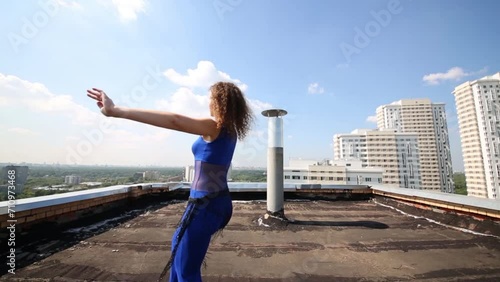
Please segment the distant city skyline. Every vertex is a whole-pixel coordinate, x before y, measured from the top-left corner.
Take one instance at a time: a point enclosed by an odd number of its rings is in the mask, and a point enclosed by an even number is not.
[[[244,91],[255,113],[256,122],[248,139],[238,144],[233,161],[234,167],[265,167],[267,150],[267,121],[260,112],[272,108],[285,108],[284,139],[285,164],[292,158],[315,159],[333,159],[333,135],[350,132],[357,128],[376,128],[376,107],[403,99],[427,98],[446,107],[453,171],[464,171],[453,91],[458,84],[500,71],[500,61],[491,59],[497,54],[500,38],[483,35],[499,23],[500,1],[486,0],[479,5],[471,0],[429,2],[404,0],[291,2],[285,1],[222,1],[225,5],[215,5],[210,1],[100,1],[42,0],[37,2],[12,1],[0,4],[1,39],[0,92],[0,163],[48,163],[98,165],[182,167],[193,163],[191,148],[196,136],[101,116],[94,102],[86,97],[85,90],[94,86],[104,89],[118,105],[165,110],[198,117],[208,115],[208,87],[219,80],[236,82]]]

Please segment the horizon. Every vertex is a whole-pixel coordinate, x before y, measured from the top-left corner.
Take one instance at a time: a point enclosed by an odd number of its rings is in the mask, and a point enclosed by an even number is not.
[[[500,43],[500,39],[489,34],[500,22],[497,12],[500,2],[491,0],[482,1],[480,5],[470,0],[430,2],[405,0],[294,2],[235,1],[181,2],[152,0],[108,1],[41,0],[37,2],[7,2],[1,4],[2,37],[0,51],[4,55],[0,69],[0,144],[3,148],[0,159],[4,163],[59,163],[63,165],[150,167],[182,167],[193,164],[191,146],[197,136],[163,129],[130,121],[104,117],[85,91],[93,86],[104,89],[117,105],[170,111],[196,117],[208,116],[209,86],[217,81],[232,81],[243,90],[255,114],[256,122],[246,141],[238,143],[233,160],[233,167],[267,167],[267,121],[260,112],[273,108],[285,109],[288,113],[284,118],[284,160],[299,158],[316,160],[333,159],[333,135],[349,133],[358,128],[377,128],[374,119],[376,108],[403,99],[428,98],[434,103],[445,103],[452,159],[453,172],[464,172],[464,167],[453,90],[456,86],[500,71],[500,62],[493,59]]]
[[[144,165],[124,165],[102,164],[62,164],[54,163],[50,164],[44,163],[34,163],[22,162],[20,163],[0,163],[1,168],[2,167],[9,166],[47,166],[52,167],[50,166],[71,167],[112,167],[135,168],[148,167],[155,168],[185,168],[185,166],[166,166]],[[245,168],[252,168],[251,166],[247,167],[232,167],[232,169]],[[259,169],[264,169],[267,167],[255,167],[253,168]]]
[[[176,169],[180,168],[184,169],[186,166],[166,166],[144,165],[123,165],[101,164],[53,164],[31,163],[0,163],[0,166],[3,167],[12,165],[13,166],[47,166],[52,167],[50,166],[71,167],[105,167],[128,168],[176,168]],[[236,167],[232,166],[231,169],[234,170],[242,169],[265,170],[267,169],[267,166],[260,167],[254,166],[244,166]],[[464,171],[452,171],[455,173],[464,174]],[[292,167],[285,165],[284,164],[284,168],[292,168]],[[313,161],[321,161],[319,160],[310,160]],[[367,168],[373,168],[372,166]]]

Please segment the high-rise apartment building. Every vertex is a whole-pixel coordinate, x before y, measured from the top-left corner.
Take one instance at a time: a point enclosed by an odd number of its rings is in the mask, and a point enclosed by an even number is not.
[[[29,173],[29,167],[27,166],[8,165],[2,168],[2,174],[0,184],[5,183],[5,188],[9,191],[15,192],[17,194],[21,194],[28,177]],[[15,186],[15,190],[8,189],[9,186]]]
[[[76,175],[69,175],[65,176],[65,184],[76,185],[80,184],[81,180],[81,177]]]
[[[500,90],[500,72],[493,75],[484,77],[480,79],[463,83],[455,88],[453,92],[456,104],[459,125],[468,195],[473,196],[487,198],[499,198],[500,180]]]
[[[445,103],[433,103],[428,99],[404,99],[387,105],[383,105],[377,108],[377,127],[380,129],[395,129],[399,132],[414,133],[418,134],[418,143],[420,154],[420,172],[422,179],[422,189],[433,190],[439,190],[443,192],[454,193],[453,175],[446,116],[445,107]]]
[[[160,172],[158,171],[146,171],[144,172],[143,173],[143,179],[146,180],[150,181],[159,180],[160,176]]]
[[[420,170],[418,139],[417,133],[406,133],[398,132],[394,129],[377,130],[358,129],[349,134],[336,134],[334,137],[334,156],[335,160],[361,159],[363,167],[379,167],[384,169],[383,178],[383,184],[405,188],[422,189]]]

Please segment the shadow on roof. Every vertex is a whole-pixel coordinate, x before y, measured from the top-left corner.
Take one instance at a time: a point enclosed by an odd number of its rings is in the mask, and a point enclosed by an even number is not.
[[[342,227],[364,227],[374,229],[385,229],[389,228],[389,226],[383,223],[375,221],[310,221],[294,220],[289,222],[289,224],[299,225],[316,226]]]

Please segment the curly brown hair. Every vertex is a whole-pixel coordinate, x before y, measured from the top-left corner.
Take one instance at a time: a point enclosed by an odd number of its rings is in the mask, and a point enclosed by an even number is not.
[[[210,87],[211,94],[211,112],[216,119],[218,128],[225,128],[230,135],[239,139],[242,140],[246,137],[254,119],[253,113],[246,100],[241,90],[234,83],[228,82],[218,82]]]

